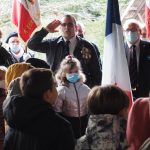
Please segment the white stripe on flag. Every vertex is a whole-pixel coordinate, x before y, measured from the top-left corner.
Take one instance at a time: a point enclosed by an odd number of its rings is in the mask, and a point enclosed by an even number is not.
[[[114,24],[113,25],[113,32],[106,37],[105,36],[104,47],[104,52],[103,69],[103,73],[102,84],[117,84],[117,85],[125,90],[130,90],[131,88],[128,68],[127,63],[127,59],[126,59],[124,46],[123,39],[123,35],[119,33],[122,33],[122,28],[120,25]]]

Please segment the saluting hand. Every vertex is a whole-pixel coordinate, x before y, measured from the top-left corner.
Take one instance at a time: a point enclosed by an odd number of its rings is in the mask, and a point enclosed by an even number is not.
[[[55,20],[57,19],[54,20],[47,25],[45,29],[49,32],[51,33],[58,32],[58,30],[56,28],[61,24],[60,20]]]

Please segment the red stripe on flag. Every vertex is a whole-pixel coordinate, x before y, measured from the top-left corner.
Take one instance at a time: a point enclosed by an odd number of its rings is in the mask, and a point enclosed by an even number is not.
[[[145,20],[147,32],[147,37],[150,38],[150,10],[148,6],[146,4],[145,6]]]
[[[18,28],[18,33],[25,43],[27,41],[34,30],[37,26],[31,17],[29,13],[24,7],[21,3],[16,0],[14,0],[13,6],[12,21]]]

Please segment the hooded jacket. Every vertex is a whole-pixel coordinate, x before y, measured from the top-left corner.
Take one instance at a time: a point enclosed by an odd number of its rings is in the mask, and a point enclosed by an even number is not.
[[[4,110],[4,116],[10,128],[8,130],[5,137],[4,144],[4,150],[51,150],[49,149],[56,150],[63,150],[61,149],[69,150],[73,150],[74,148],[74,141],[71,127],[70,123],[65,120],[53,111],[50,105],[46,102],[44,100],[28,98],[29,97],[25,97],[13,96],[15,97],[10,97],[10,102]]]

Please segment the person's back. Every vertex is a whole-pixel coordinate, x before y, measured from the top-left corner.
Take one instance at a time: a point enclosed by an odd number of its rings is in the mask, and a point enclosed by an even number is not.
[[[127,146],[125,135],[126,129],[126,125],[127,111],[129,104],[129,100],[126,94],[120,89],[116,87],[112,86],[108,86],[104,87],[96,87],[92,89],[88,96],[88,104],[89,112],[91,113],[86,130],[86,134],[77,141],[76,150],[90,149],[91,150],[122,150],[126,148]]]
[[[70,124],[59,116],[51,109],[50,108],[48,104],[41,100],[18,97],[19,98],[13,97],[7,109],[9,110],[4,111],[4,114],[8,124],[10,127],[7,132],[5,137],[4,144],[4,150],[12,150],[10,149],[17,150],[47,150],[51,149],[56,150],[60,150],[64,149],[69,150],[73,149],[73,140],[72,136],[70,132]],[[15,105],[20,105],[19,108],[14,106]],[[14,108],[17,111],[13,112]],[[15,117],[17,118],[19,119],[15,119]]]
[[[150,98],[146,97],[148,98],[140,98],[135,101],[129,113],[127,127],[127,140],[129,144],[129,146],[128,150],[135,150],[139,149],[139,148],[144,142],[145,141],[150,137],[150,132],[149,128],[150,124]]]
[[[74,141],[72,133],[71,126],[69,123],[54,112],[51,106],[54,103],[57,96],[57,92],[55,86],[53,77],[51,71],[47,69],[31,69],[23,74],[20,81],[20,85],[23,95],[24,96],[16,96],[10,97],[10,102],[8,106],[4,110],[4,116],[9,126],[8,132],[6,134],[4,142],[4,150],[48,150],[52,149],[55,150],[63,150],[61,149],[70,150],[74,150]]]

